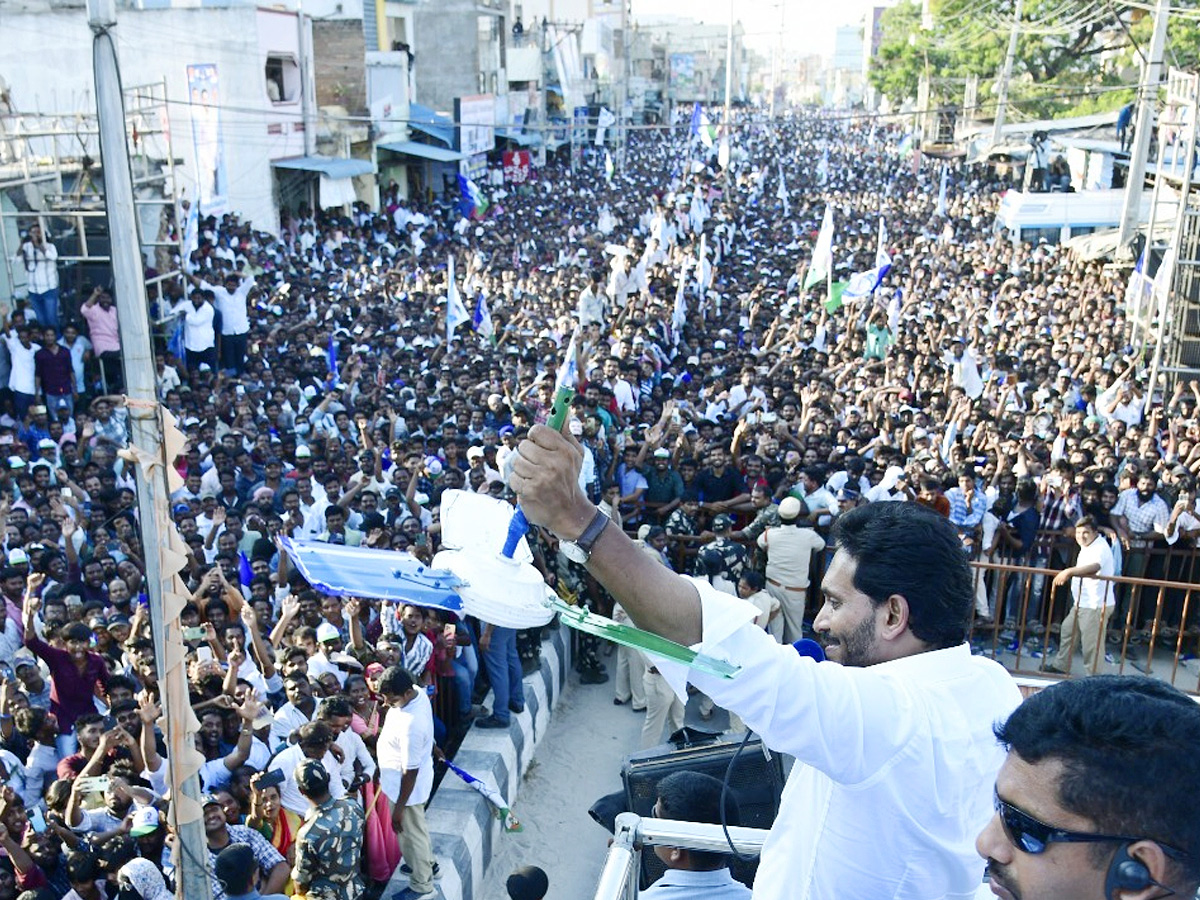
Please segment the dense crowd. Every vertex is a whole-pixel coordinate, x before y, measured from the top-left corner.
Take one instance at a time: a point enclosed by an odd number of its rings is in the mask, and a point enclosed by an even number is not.
[[[188,436],[170,512],[190,551],[184,574],[192,593],[183,612],[215,898],[242,896],[256,867],[265,893],[299,890],[317,898],[354,898],[386,881],[410,852],[416,896],[432,888],[415,812],[432,791],[434,745],[452,745],[466,727],[503,728],[523,709],[522,662],[537,654],[538,637],[411,605],[322,596],[303,581],[277,543],[278,536],[410,553],[427,562],[439,546],[439,498],[455,488],[509,499],[507,467],[526,430],[546,420],[566,346],[577,329],[578,373],[571,428],[584,450],[584,489],[665,565],[697,573],[759,605],[760,623],[783,641],[804,636],[830,522],[865,502],[918,501],[950,517],[972,557],[1061,569],[1074,555],[1047,537],[1093,528],[1110,552],[1108,573],[1145,574],[1149,547],[1197,534],[1194,477],[1200,466],[1196,384],[1145,401],[1150,386],[1129,346],[1122,276],[1049,245],[1016,243],[992,227],[1001,182],[986,168],[952,168],[944,217],[934,210],[942,162],[907,156],[903,133],[875,122],[802,115],[768,124],[754,113],[739,121],[729,170],[685,131],[632,133],[620,173],[553,163],[528,184],[495,190],[485,216],[468,220],[456,200],[407,201],[391,186],[382,208],[286,214],[275,237],[232,215],[203,218],[161,312],[179,316],[156,355],[159,398]],[[143,581],[146,546],[138,526],[114,304],[102,286],[78,305],[58,298],[48,240],[21,246],[35,296],[5,317],[0,383],[8,385],[0,425],[5,621],[0,647],[0,756],[6,783],[0,807],[0,897],[104,899],[119,888],[156,899],[173,880],[163,796],[168,779]],[[682,711],[647,661],[623,649],[612,658],[617,702],[648,709],[644,744],[657,744]],[[837,302],[823,280],[804,286],[826,207],[835,222],[832,281],[875,267],[880,218],[886,224],[890,268],[870,296]],[[536,564],[561,595],[621,620],[624,613],[548,533],[530,534]],[[980,577],[975,615],[1016,642],[1039,622],[1042,587],[1026,592]],[[604,648],[582,639],[575,658],[585,684],[608,681]],[[447,258],[470,319],[447,342]],[[1102,612],[1117,598],[1091,596]]]

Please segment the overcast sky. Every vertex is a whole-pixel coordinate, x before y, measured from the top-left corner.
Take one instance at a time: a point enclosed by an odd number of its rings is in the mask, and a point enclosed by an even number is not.
[[[835,3],[818,0],[785,0],[782,11],[785,46],[807,53],[819,53],[825,56],[832,55],[834,32],[839,25],[860,24],[865,10],[876,4],[869,0],[839,0]],[[748,45],[766,51],[777,46],[781,13],[780,0],[735,0],[736,15],[746,27]],[[730,0],[632,0],[633,16],[670,14],[690,17],[708,23],[728,23],[730,12]]]

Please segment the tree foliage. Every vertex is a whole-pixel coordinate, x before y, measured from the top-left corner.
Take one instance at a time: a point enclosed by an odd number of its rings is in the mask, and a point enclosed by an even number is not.
[[[1017,115],[1037,118],[1114,109],[1130,101],[1142,72],[1142,54],[1147,54],[1153,25],[1151,16],[1126,6],[1093,0],[1025,0],[1012,78],[1009,85],[1009,102]],[[896,104],[915,98],[922,73],[930,78],[932,104],[962,102],[965,81],[973,75],[979,78],[978,102],[980,118],[988,118],[995,103],[995,85],[1003,66],[1015,9],[1015,0],[931,0],[931,28],[922,28],[921,6],[917,0],[903,0],[882,15],[879,51],[868,73],[872,85]],[[1193,17],[1174,16],[1169,26],[1167,64],[1192,69],[1200,62],[1200,23]]]

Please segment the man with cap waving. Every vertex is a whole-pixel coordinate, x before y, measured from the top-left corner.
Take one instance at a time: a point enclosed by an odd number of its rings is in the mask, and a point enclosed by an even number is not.
[[[797,498],[788,495],[779,504],[780,526],[766,529],[758,538],[757,543],[767,554],[767,591],[779,601],[783,615],[783,642],[792,643],[803,637],[802,628],[812,553],[825,549],[825,541],[811,528],[799,528],[799,520],[808,516],[807,504]]]
[[[305,759],[295,767],[294,780],[301,793],[308,799],[311,807],[297,836],[295,864],[292,873],[296,894],[305,895],[313,900],[356,900],[363,895],[365,889],[360,872],[365,817],[360,807],[354,802],[344,798],[336,799],[330,794],[331,776],[319,760]]]

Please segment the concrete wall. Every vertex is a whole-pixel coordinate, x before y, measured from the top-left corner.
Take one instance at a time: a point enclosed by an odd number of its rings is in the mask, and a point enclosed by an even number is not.
[[[304,154],[303,133],[299,128],[299,106],[274,108],[266,95],[264,47],[259,35],[262,26],[266,44],[298,49],[295,15],[246,7],[119,11],[115,33],[125,86],[166,81],[169,100],[169,120],[174,156],[184,161],[179,187],[192,184],[195,158],[186,69],[189,64],[216,64],[220,82],[220,125],[228,192],[227,208],[253,220],[257,227],[274,232],[278,227],[274,209],[271,159]],[[94,111],[91,53],[92,36],[82,9],[6,13],[0,32],[0,73],[9,84],[19,111],[51,112]]]
[[[476,6],[473,0],[440,0],[436,4],[420,5],[414,9],[414,24],[420,40],[413,47],[416,56],[414,101],[438,111],[452,112],[454,97],[480,94],[477,76],[479,68]]]
[[[318,107],[343,106],[353,115],[363,115],[367,109],[367,97],[365,67],[365,48],[362,19],[335,19],[313,22],[314,66]]]

